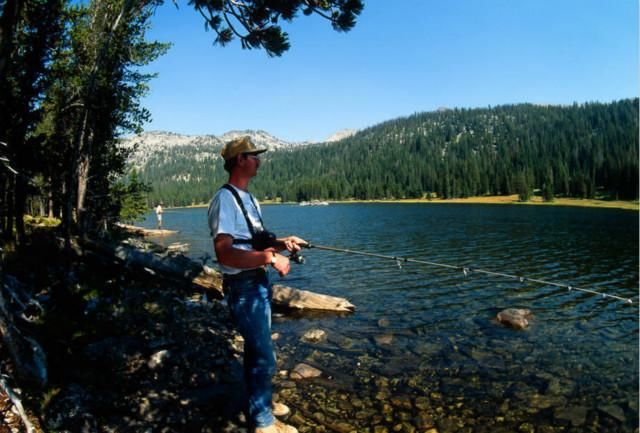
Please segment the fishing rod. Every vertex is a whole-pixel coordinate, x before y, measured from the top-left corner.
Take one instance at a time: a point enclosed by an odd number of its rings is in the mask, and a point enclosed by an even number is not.
[[[303,248],[323,250],[378,258],[391,260],[395,261],[399,268],[402,269],[402,263],[413,263],[439,267],[462,271],[465,276],[469,275],[472,272],[493,276],[515,279],[521,282],[530,282],[545,285],[549,285],[568,289],[568,291],[579,291],[600,296],[604,298],[610,298],[621,301],[626,303],[633,304],[633,300],[629,298],[625,298],[589,289],[573,286],[567,284],[548,281],[536,278],[521,276],[475,268],[440,263],[431,261],[414,259],[405,257],[393,256],[355,250],[305,243],[307,244],[300,244]],[[304,257],[298,256],[298,263],[304,263]]]

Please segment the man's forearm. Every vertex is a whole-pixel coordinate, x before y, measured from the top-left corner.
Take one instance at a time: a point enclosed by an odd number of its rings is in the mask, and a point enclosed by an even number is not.
[[[243,250],[235,248],[230,248],[225,250],[222,254],[217,254],[219,264],[226,266],[241,269],[251,269],[270,264],[274,253],[273,251],[257,251]]]

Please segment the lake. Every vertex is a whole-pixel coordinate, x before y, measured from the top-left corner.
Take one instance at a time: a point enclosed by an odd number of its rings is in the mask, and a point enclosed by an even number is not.
[[[638,212],[620,210],[547,206],[440,204],[333,204],[329,206],[263,205],[265,225],[279,235],[296,234],[313,243],[526,276],[633,298],[634,304],[556,287],[473,273],[465,276],[462,272],[424,265],[404,264],[400,270],[395,261],[316,250],[305,250],[306,265],[292,265],[292,273],[282,280],[274,273],[274,282],[302,289],[344,297],[356,305],[356,312],[348,316],[317,315],[292,318],[276,317],[273,330],[279,333],[278,354],[282,368],[289,369],[299,362],[307,361],[325,370],[325,379],[293,385],[285,380],[277,382],[280,396],[321,424],[344,423],[361,432],[372,425],[405,431],[437,424],[438,431],[529,432],[582,431],[633,432],[638,425]],[[192,258],[213,254],[206,221],[206,208],[165,210],[164,227],[181,231],[163,239],[157,243],[188,242]],[[529,328],[518,331],[506,328],[493,321],[498,311],[510,307],[530,309],[534,315]],[[299,338],[309,329],[325,329],[328,339],[319,343],[302,343]],[[153,228],[155,218],[151,213],[141,225]]]

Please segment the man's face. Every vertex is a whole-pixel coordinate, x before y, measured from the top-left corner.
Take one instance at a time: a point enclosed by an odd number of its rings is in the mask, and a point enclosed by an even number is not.
[[[259,155],[250,153],[246,153],[242,155],[243,163],[248,174],[252,177],[256,175],[261,162]]]

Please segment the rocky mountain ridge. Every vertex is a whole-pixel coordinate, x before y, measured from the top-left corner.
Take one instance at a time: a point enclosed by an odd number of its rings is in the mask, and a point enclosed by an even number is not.
[[[250,136],[257,146],[275,150],[291,148],[308,144],[310,142],[290,142],[277,138],[265,131],[259,130],[232,130],[219,136],[211,135],[187,135],[163,131],[152,131],[121,139],[121,146],[126,149],[134,149],[129,158],[129,162],[138,169],[144,168],[151,157],[158,155],[165,155],[169,157],[174,153],[188,151],[198,160],[215,159],[219,158],[220,149],[225,142],[241,136]]]
[[[327,138],[326,142],[335,142],[352,136],[357,133],[357,129],[343,129],[338,131],[333,134],[328,138]]]

